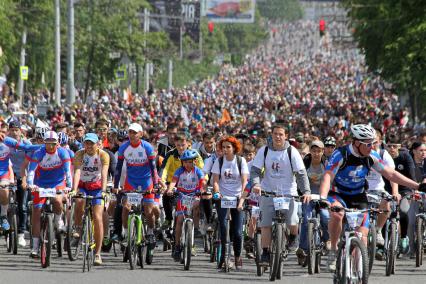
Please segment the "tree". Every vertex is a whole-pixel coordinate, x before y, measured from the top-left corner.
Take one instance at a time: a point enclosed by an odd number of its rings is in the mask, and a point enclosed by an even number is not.
[[[425,48],[426,42],[426,1],[418,0],[378,0],[373,2],[366,0],[345,0],[344,5],[348,9],[355,31],[354,35],[360,47],[364,51],[367,64],[371,70],[378,70],[383,77],[395,84],[400,92],[409,94],[413,118],[418,119],[418,109],[422,108],[417,99],[426,100],[426,77],[423,72],[426,68],[426,52]]]
[[[293,21],[299,19],[303,16],[303,10],[298,0],[266,0],[262,1],[257,1],[258,8],[261,16],[267,18],[271,20],[284,20]]]

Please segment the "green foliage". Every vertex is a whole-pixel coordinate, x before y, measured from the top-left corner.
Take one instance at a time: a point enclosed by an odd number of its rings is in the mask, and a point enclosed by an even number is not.
[[[426,76],[424,76],[426,68],[426,18],[426,1],[420,0],[379,0],[372,2],[368,0],[345,0],[344,5],[350,10],[349,14],[352,20],[352,24],[355,29],[355,37],[365,54],[367,63],[371,70],[379,70],[382,76],[386,79],[394,83],[400,91],[409,94],[414,116],[416,116],[417,110],[421,108],[417,102],[417,99],[424,100],[426,93]]]
[[[267,18],[271,20],[284,20],[293,21],[302,18],[303,14],[303,11],[300,4],[298,0],[258,0],[257,3],[261,16]]]

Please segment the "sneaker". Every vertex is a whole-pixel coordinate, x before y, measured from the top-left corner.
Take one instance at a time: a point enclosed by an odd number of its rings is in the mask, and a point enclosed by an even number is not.
[[[269,266],[270,262],[270,252],[268,251],[269,252],[264,252],[262,253],[260,263],[261,261],[261,265],[268,266]]]
[[[26,241],[24,235],[24,233],[20,233],[19,235],[18,233],[18,246],[22,248],[24,248],[26,245]]]
[[[295,252],[298,247],[299,246],[297,237],[292,235],[290,235],[289,237],[288,250],[291,252]]]
[[[179,262],[181,257],[181,248],[180,246],[176,246],[176,247],[173,254],[173,258],[175,262]]]
[[[195,245],[194,244],[191,250],[191,256],[197,256],[196,249]]]
[[[100,254],[96,254],[95,256],[94,263],[95,266],[99,266],[102,265],[102,260]]]
[[[0,220],[1,220],[1,227],[4,231],[8,231],[10,229],[10,225],[8,221],[6,216],[2,216]]]
[[[213,228],[211,224],[207,224],[206,232],[209,233],[213,233],[214,232]]]
[[[384,246],[384,238],[383,238],[381,230],[380,230],[377,232],[377,236],[376,241],[378,246]]]
[[[39,249],[37,248],[33,249],[35,248],[33,248],[30,253],[30,257],[33,258],[39,258]]]
[[[240,257],[235,257],[235,268],[237,271],[242,269],[242,258]]]
[[[330,250],[328,254],[327,262],[327,266],[330,272],[334,272],[336,269],[336,251],[334,250]]]
[[[331,249],[331,242],[329,239],[327,242],[326,240],[326,245],[325,246],[327,251],[330,251]]]
[[[409,250],[409,238],[407,237],[403,238],[402,237],[400,245],[401,249],[401,254],[407,254]]]
[[[298,263],[299,265],[303,265],[305,264],[307,255],[303,249],[299,248],[298,248],[296,252],[296,255],[298,259]]]

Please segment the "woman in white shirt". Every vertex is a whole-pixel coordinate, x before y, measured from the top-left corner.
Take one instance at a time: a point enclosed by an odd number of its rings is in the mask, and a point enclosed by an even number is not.
[[[241,151],[241,143],[234,137],[230,136],[221,139],[218,144],[219,149],[222,149],[223,153],[223,157],[216,159],[212,169],[214,198],[217,199],[224,196],[240,198],[242,193],[246,187],[249,173],[246,160],[242,157],[235,155]],[[235,208],[231,208],[230,212],[232,220],[231,226],[234,233],[233,240],[233,244],[236,270],[242,267],[241,251],[242,249],[242,232],[243,214]],[[226,228],[226,220],[227,208],[218,208],[218,217],[220,225],[222,249],[221,259],[218,268],[222,268],[225,258]]]

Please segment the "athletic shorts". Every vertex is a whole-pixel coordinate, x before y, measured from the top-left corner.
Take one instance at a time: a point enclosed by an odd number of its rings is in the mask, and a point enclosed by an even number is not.
[[[103,195],[102,189],[90,190],[85,189],[83,188],[79,188],[79,192],[87,196],[98,197],[102,197]],[[91,205],[93,206],[98,205],[103,205],[104,200],[102,199],[92,199],[91,201]]]
[[[47,199],[48,198],[43,198],[39,197],[39,192],[35,191],[33,193],[32,191],[33,201],[33,207],[36,208],[42,208],[45,203]],[[57,191],[65,189],[65,185],[59,185],[55,187]]]
[[[260,209],[260,213],[259,220],[260,220],[259,227],[268,227],[272,226],[273,220],[272,220],[275,215],[275,210],[273,201],[273,197],[269,197],[261,196],[259,205]],[[297,225],[299,222],[299,218],[298,214],[300,202],[292,200],[290,203],[288,210],[284,210],[286,222],[287,226],[293,225]]]
[[[361,194],[353,195],[346,195],[330,192],[328,197],[328,201],[332,204],[333,202],[337,201],[341,203],[343,207],[355,209],[367,209],[368,207],[368,200],[367,195],[365,192]],[[364,216],[364,220],[362,224],[362,227],[369,228],[369,214],[365,212]]]

